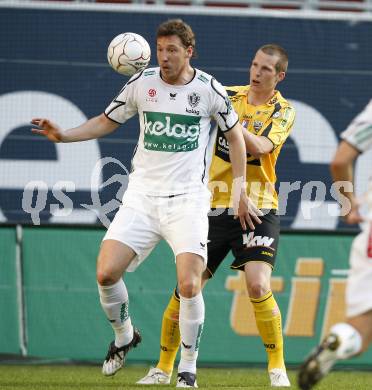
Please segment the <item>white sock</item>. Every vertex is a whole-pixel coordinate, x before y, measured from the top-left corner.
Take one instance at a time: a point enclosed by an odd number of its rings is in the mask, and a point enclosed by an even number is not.
[[[178,372],[187,372],[196,373],[196,360],[197,360],[199,344],[204,322],[205,308],[202,294],[201,292],[192,298],[187,298],[180,296],[180,304],[179,323],[181,338],[181,357],[178,368]]]
[[[346,359],[356,354],[361,351],[362,345],[362,338],[359,332],[353,327],[349,324],[345,323],[339,323],[330,328],[330,333],[334,334],[338,336],[340,341],[340,345],[337,350],[337,357],[340,359]]]
[[[121,347],[131,342],[133,338],[133,329],[129,315],[128,310],[129,301],[128,294],[124,281],[121,279],[116,283],[109,286],[103,286],[98,283],[98,287],[101,305],[107,317],[110,322],[115,334],[115,344],[117,347]]]

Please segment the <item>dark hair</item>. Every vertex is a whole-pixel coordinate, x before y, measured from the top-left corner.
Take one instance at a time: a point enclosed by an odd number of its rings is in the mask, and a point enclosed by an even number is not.
[[[164,22],[158,27],[157,34],[156,38],[167,36],[175,35],[179,37],[182,43],[185,48],[192,47],[194,52],[193,57],[197,56],[196,55],[195,48],[195,35],[190,26],[181,19],[171,19],[165,22]]]
[[[267,44],[262,46],[257,50],[263,52],[266,54],[271,55],[275,55],[279,57],[279,59],[275,66],[277,73],[282,72],[286,72],[288,67],[288,55],[285,49],[280,46],[276,44]]]

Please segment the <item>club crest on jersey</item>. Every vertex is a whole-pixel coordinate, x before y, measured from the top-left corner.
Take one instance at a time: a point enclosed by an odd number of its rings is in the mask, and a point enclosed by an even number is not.
[[[263,124],[263,122],[261,121],[255,120],[253,124],[253,127],[256,132],[257,132],[262,128]]]
[[[196,93],[197,92],[193,92],[189,94],[188,95],[188,102],[191,107],[194,108],[199,104],[201,98],[200,94]]]

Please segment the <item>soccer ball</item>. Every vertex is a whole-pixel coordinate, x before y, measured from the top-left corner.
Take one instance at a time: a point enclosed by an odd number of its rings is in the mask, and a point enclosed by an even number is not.
[[[149,64],[151,56],[151,51],[148,43],[141,35],[131,32],[127,32],[118,35],[112,40],[108,47],[107,58],[110,65],[115,71],[126,76],[130,76],[143,69]]]

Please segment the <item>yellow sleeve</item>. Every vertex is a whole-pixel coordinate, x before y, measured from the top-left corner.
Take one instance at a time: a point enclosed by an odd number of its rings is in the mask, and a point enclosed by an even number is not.
[[[289,135],[294,123],[295,116],[295,112],[294,107],[288,106],[281,109],[281,110],[274,114],[271,119],[271,123],[264,129],[261,135],[267,137],[273,144],[275,149],[279,146],[283,144]]]

